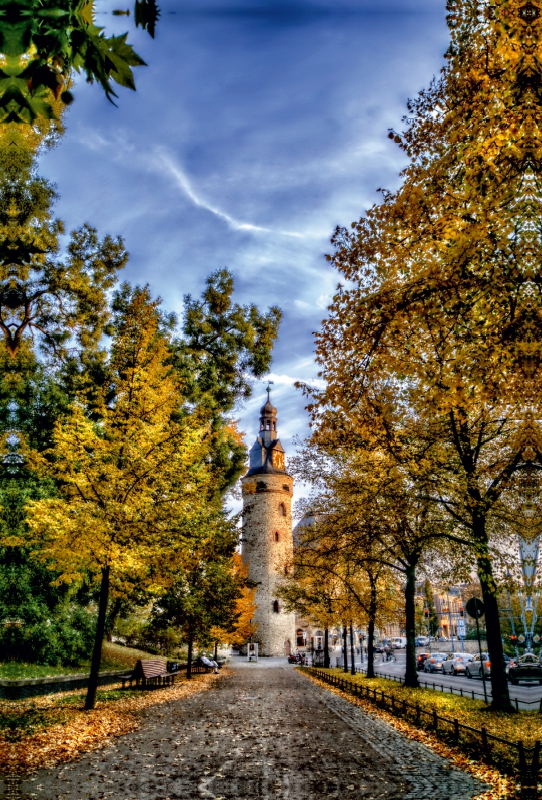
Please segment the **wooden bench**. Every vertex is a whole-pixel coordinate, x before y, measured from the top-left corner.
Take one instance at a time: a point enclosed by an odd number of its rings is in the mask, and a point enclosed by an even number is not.
[[[198,659],[192,662],[192,674],[196,674],[208,673],[215,670],[213,667],[204,664],[199,657]]]
[[[206,665],[202,662],[201,657],[196,660],[192,662],[192,672],[198,674],[202,673],[206,673],[214,671],[214,667]],[[217,666],[219,670],[223,667],[227,660],[223,657],[218,657],[217,662]]]
[[[131,688],[133,680],[137,688],[140,684],[142,688],[156,688],[168,685],[173,685],[175,680],[175,673],[169,673],[166,668],[166,664],[161,660],[157,659],[155,660],[138,660],[132,674],[122,680],[123,690],[127,682]]]

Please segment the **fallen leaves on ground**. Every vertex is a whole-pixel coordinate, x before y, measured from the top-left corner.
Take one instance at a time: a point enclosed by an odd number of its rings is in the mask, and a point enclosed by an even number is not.
[[[371,715],[385,721],[404,734],[409,738],[420,742],[444,758],[448,759],[455,766],[492,787],[489,790],[477,796],[475,800],[504,800],[515,796],[516,782],[513,778],[503,775],[498,771],[481,762],[470,759],[458,750],[441,741],[429,732],[416,727],[411,723],[392,714],[376,706],[370,701],[355,697],[348,693],[330,685],[304,670],[299,670],[308,678],[323,688],[336,694],[348,701],[358,706]],[[385,688],[376,685],[375,688]],[[371,686],[374,685],[371,679]]]
[[[218,676],[212,674],[194,675],[190,682],[181,678],[175,686],[151,690],[122,690],[119,684],[98,692],[98,702],[96,708],[89,712],[83,710],[85,691],[56,694],[25,701],[0,701],[0,718],[4,725],[0,732],[0,764],[6,765],[8,774],[26,775],[42,768],[51,768],[62,762],[74,760],[89,751],[105,746],[114,738],[136,729],[139,725],[137,713],[149,707],[180,700],[209,689]]]

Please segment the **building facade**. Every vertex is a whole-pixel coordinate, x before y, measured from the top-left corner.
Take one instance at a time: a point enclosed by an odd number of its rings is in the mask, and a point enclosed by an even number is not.
[[[257,624],[257,630],[253,638],[259,644],[259,654],[265,656],[281,656],[295,650],[296,633],[295,614],[285,612],[276,592],[277,586],[293,558],[292,516],[291,511],[293,487],[293,479],[286,471],[284,451],[278,437],[277,424],[277,410],[271,403],[268,390],[267,401],[260,411],[260,425],[259,434],[250,452],[249,470],[241,480],[243,499],[242,556],[248,568],[248,578],[256,584],[256,610],[254,620]]]

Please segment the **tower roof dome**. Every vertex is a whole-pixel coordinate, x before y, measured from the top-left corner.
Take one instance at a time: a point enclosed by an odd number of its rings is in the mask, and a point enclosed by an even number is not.
[[[250,452],[250,467],[246,477],[257,474],[270,473],[286,474],[284,455],[284,451],[278,437],[277,424],[277,409],[270,401],[270,386],[267,386],[267,399],[260,409],[260,417],[259,434]]]
[[[267,430],[276,432],[274,438],[277,438],[276,433],[277,426],[276,422],[277,416],[277,410],[270,401],[270,393],[271,389],[269,385],[267,388],[267,400],[260,410],[260,431]]]
[[[276,407],[273,406],[268,395],[268,398],[265,404],[261,407],[260,412],[260,416],[271,416],[276,417],[277,411]]]

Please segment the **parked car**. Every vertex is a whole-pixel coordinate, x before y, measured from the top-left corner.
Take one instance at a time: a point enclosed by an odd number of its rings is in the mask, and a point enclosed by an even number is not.
[[[509,679],[512,684],[517,685],[520,681],[529,682],[539,682],[542,686],[542,665],[539,658],[532,653],[527,653],[520,657],[516,665],[509,667],[508,673]]]
[[[405,648],[407,643],[407,638],[405,637],[395,637],[391,639],[391,645],[394,649],[398,649]]]
[[[445,636],[440,636],[439,638],[438,636],[438,641],[441,642],[445,642],[449,641],[449,638]]]
[[[430,642],[430,638],[427,636],[417,636],[415,642],[416,646],[420,646],[424,647],[428,645]]]
[[[465,673],[468,678],[477,677],[482,677],[482,669],[485,677],[489,677],[491,674],[491,664],[488,653],[480,653],[475,655],[472,659],[466,666]]]
[[[431,673],[436,672],[442,672],[443,668],[442,666],[448,655],[447,653],[438,652],[434,653],[431,653],[429,658],[424,662],[424,671]]]
[[[443,673],[446,674],[446,673],[456,675],[461,674],[465,674],[466,666],[473,658],[472,654],[462,653],[451,653],[443,663]]]

